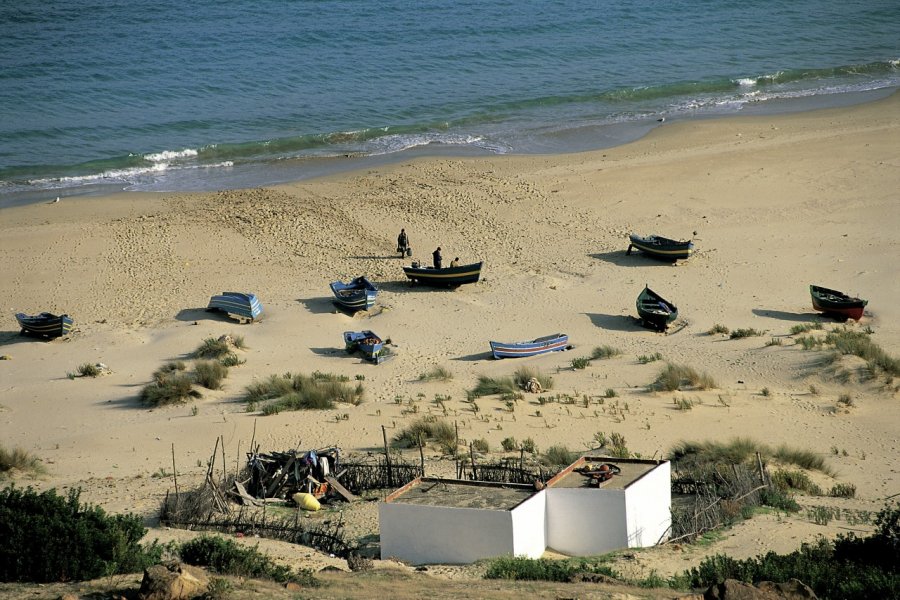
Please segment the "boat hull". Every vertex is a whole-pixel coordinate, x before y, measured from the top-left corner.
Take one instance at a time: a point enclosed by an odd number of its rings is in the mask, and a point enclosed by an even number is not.
[[[630,237],[630,244],[627,251],[627,255],[631,253],[632,247],[636,248],[648,256],[660,260],[674,261],[689,258],[693,250],[693,241],[674,240],[653,235],[644,237],[633,234]]]
[[[345,349],[349,355],[358,351],[367,359],[377,363],[381,357],[384,344],[382,338],[373,332],[368,330],[356,332],[350,331],[342,333],[345,344]]]
[[[348,283],[338,281],[330,283],[330,287],[334,296],[334,303],[344,309],[353,312],[361,310],[369,310],[374,306],[378,291],[376,286],[369,281],[364,277],[358,277]]]
[[[220,295],[212,296],[206,310],[219,311],[254,321],[262,314],[262,306],[254,294],[235,292],[224,292]]]
[[[636,306],[638,314],[641,320],[645,325],[658,330],[663,331],[678,317],[678,311],[677,307],[654,292],[649,287],[645,287],[636,300]]]
[[[404,273],[412,282],[435,287],[454,287],[465,284],[476,283],[480,277],[483,262],[439,269],[423,267],[403,267]]]
[[[568,345],[568,336],[565,334],[553,334],[555,335],[546,336],[525,342],[506,343],[491,341],[489,342],[491,349],[494,359],[528,357],[556,351],[562,351],[567,349]]]
[[[48,338],[55,338],[67,335],[71,332],[74,326],[74,321],[66,314],[60,315],[56,315],[49,313],[41,313],[38,315],[27,315],[23,313],[17,313],[16,317],[21,329],[22,334]]]
[[[818,311],[844,319],[860,320],[864,314],[864,310],[868,301],[858,298],[852,297],[842,292],[818,286],[810,285],[810,291],[813,308]]]

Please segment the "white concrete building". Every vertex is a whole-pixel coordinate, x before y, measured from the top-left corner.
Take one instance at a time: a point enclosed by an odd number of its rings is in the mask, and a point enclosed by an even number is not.
[[[395,491],[379,507],[381,558],[393,557],[415,564],[467,564],[479,559],[506,555],[539,558],[547,548],[572,556],[594,555],[621,548],[651,546],[665,539],[670,526],[671,490],[669,461],[583,457],[550,480],[542,491],[526,485],[420,478]],[[582,472],[595,470],[602,464],[613,465],[619,472],[600,484]]]

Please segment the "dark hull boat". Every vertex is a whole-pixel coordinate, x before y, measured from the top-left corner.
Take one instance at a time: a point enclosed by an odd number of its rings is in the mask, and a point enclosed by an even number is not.
[[[568,344],[568,336],[565,334],[557,333],[525,342],[504,343],[500,342],[490,341],[490,346],[494,359],[506,358],[527,357],[557,351],[567,350]]]
[[[254,321],[259,317],[262,312],[262,307],[257,298],[254,294],[235,292],[224,292],[220,295],[212,296],[208,305],[207,310],[212,311],[219,311]]]
[[[847,295],[842,292],[814,285],[810,285],[810,290],[813,308],[818,311],[837,316],[845,319],[850,318],[858,321],[862,317],[868,301]]]
[[[49,338],[54,338],[67,335],[72,331],[74,323],[72,319],[66,314],[58,315],[45,312],[36,315],[27,315],[23,313],[16,314],[16,318],[21,328],[21,333],[23,334]]]
[[[373,308],[378,291],[376,286],[365,277],[361,276],[354,279],[348,283],[337,281],[331,283],[330,287],[334,295],[334,302],[343,308],[349,311],[367,310]]]
[[[693,251],[693,241],[674,240],[654,235],[644,237],[636,234],[630,234],[630,243],[626,253],[631,254],[632,248],[636,248],[651,257],[662,260],[674,261],[681,259],[687,259]]]
[[[347,353],[351,354],[358,351],[367,359],[377,364],[383,360],[383,349],[384,343],[381,337],[369,330],[357,332],[352,331],[344,332],[343,337]]]
[[[463,284],[476,283],[479,279],[483,262],[438,269],[420,266],[416,263],[408,267],[403,267],[404,273],[412,282],[437,287],[455,287]]]
[[[663,331],[677,318],[678,310],[676,306],[664,299],[648,287],[645,286],[644,290],[640,293],[636,301],[636,307],[641,320],[646,325],[658,330]]]

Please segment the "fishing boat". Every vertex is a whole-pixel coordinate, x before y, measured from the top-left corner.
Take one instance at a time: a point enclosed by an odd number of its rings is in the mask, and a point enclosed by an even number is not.
[[[353,331],[344,332],[343,337],[345,344],[345,349],[349,355],[358,351],[366,358],[378,364],[384,359],[384,340],[374,332],[367,330],[357,332]]]
[[[334,295],[334,302],[343,308],[350,311],[367,310],[373,307],[378,291],[377,287],[364,276],[360,276],[347,283],[337,281],[330,283],[330,287]]]
[[[626,254],[631,254],[632,248],[636,248],[651,257],[662,260],[675,261],[679,259],[687,259],[693,251],[693,241],[675,240],[655,235],[646,236],[646,237],[635,234],[630,234],[630,242]]]
[[[491,341],[489,342],[494,359],[506,358],[527,357],[557,351],[567,350],[568,346],[568,334],[558,333],[537,338],[533,340],[520,342],[506,343]]]
[[[50,338],[54,338],[68,335],[72,331],[74,324],[73,320],[66,314],[56,315],[47,312],[43,312],[37,315],[27,315],[23,313],[17,313],[16,318],[21,328],[21,334]]]
[[[646,285],[637,298],[636,303],[637,311],[642,322],[646,325],[658,330],[663,331],[677,318],[678,310],[676,306],[663,298]]]
[[[481,273],[483,262],[437,269],[427,266],[422,266],[417,262],[413,262],[410,267],[403,266],[404,272],[411,282],[438,287],[454,287],[464,284],[474,283],[478,281]]]
[[[810,292],[814,309],[821,312],[838,316],[845,319],[850,318],[858,321],[863,315],[866,306],[868,301],[856,297],[852,297],[842,292],[814,285],[810,285]]]
[[[220,295],[215,295],[211,297],[207,309],[209,311],[220,311],[230,315],[234,315],[243,318],[248,319],[252,322],[258,318],[262,312],[262,306],[255,295],[251,293],[229,292],[224,292]]]

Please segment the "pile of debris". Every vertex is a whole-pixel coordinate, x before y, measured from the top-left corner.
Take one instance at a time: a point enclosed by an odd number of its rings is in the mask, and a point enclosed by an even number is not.
[[[344,472],[340,464],[340,452],[338,448],[330,448],[300,452],[293,450],[285,452],[259,453],[259,446],[247,454],[249,477],[241,481],[235,479],[234,484],[237,496],[243,504],[259,506],[273,501],[279,503],[292,499],[298,494],[306,494],[319,501],[310,505],[333,500],[343,500],[349,502],[356,500],[356,496],[346,489],[339,481]]]

